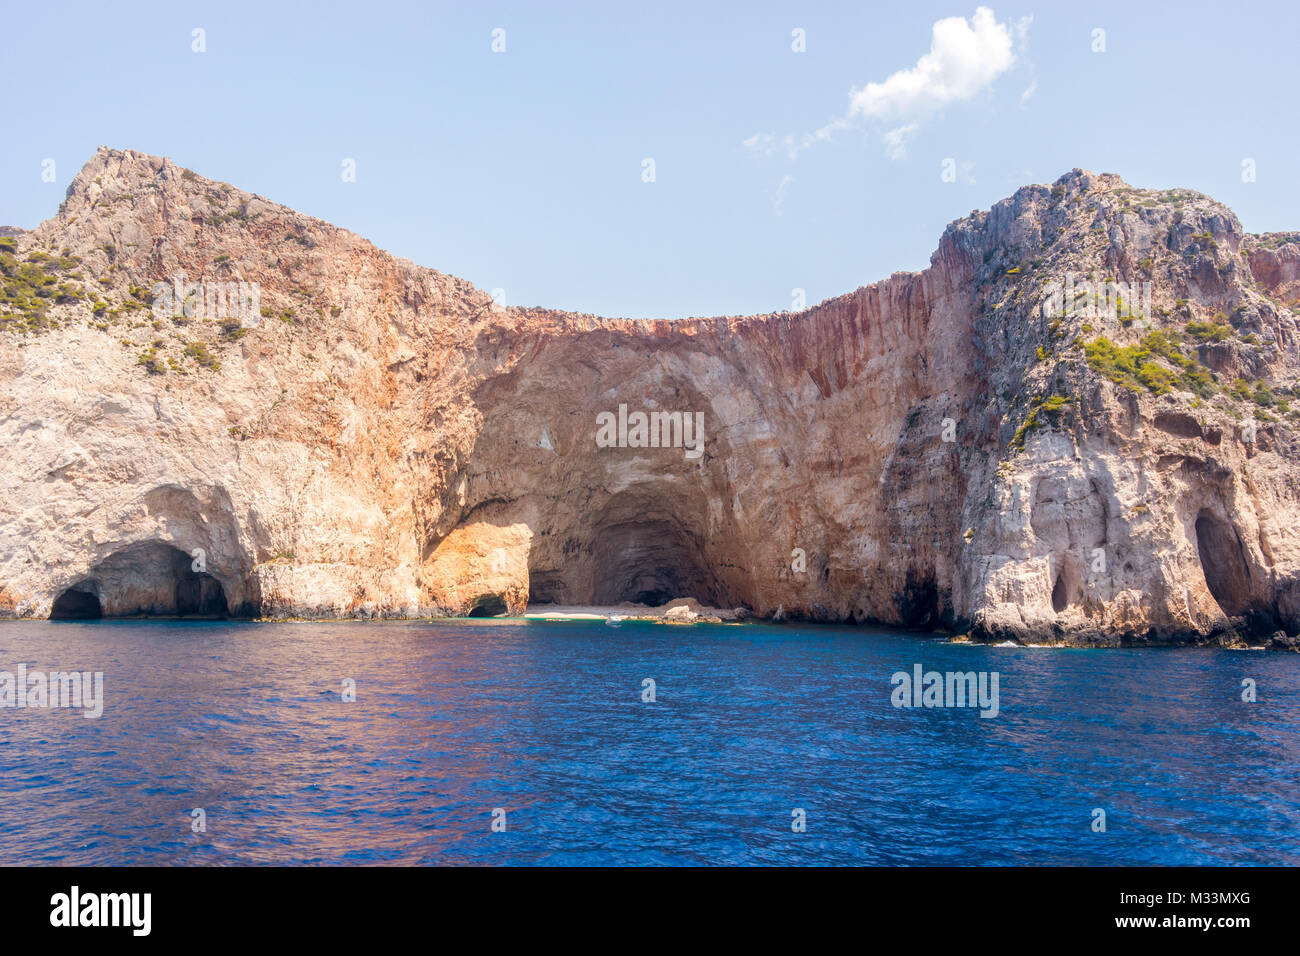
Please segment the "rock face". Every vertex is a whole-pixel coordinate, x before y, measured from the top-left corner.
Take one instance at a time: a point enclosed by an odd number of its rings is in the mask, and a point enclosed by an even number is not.
[[[1196,192],[1133,190],[1116,177],[1077,170],[950,224],[925,271],[900,274],[795,314],[662,321],[618,320],[532,308],[502,308],[468,283],[387,255],[359,237],[149,155],[101,149],[75,179],[55,218],[0,242],[0,443],[0,615],[27,617],[161,613],[397,617],[519,612],[526,603],[591,604],[688,598],[763,616],[968,630],[978,638],[1091,643],[1208,640],[1243,632],[1286,641],[1300,630],[1300,451],[1296,443],[1300,245],[1295,235],[1245,236],[1231,211]],[[252,317],[230,318],[210,290],[257,289]],[[1138,284],[1116,312],[1087,308],[1108,279]],[[183,315],[182,277],[206,283],[203,314]]]

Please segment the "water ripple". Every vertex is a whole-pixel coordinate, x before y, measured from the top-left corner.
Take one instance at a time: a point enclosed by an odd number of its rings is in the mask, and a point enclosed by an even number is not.
[[[89,721],[76,712],[0,709],[0,864],[1023,864],[1300,864],[1300,657],[1202,649],[1097,651],[978,647],[867,629],[697,626],[691,629],[593,623],[274,624],[164,622],[5,623],[0,668],[104,671],[104,716]],[[1001,713],[989,720],[970,709],[895,709],[889,676],[917,663],[929,670],[998,671]],[[1258,682],[1258,702],[1240,701],[1242,677]],[[1107,832],[1091,832],[1093,808],[1107,811]],[[642,679],[655,679],[657,701],[641,702]],[[793,809],[806,812],[807,833],[791,832]],[[506,810],[506,832],[491,831],[493,809]],[[206,813],[206,832],[191,832],[193,809]],[[343,702],[344,680],[355,681],[356,701]]]

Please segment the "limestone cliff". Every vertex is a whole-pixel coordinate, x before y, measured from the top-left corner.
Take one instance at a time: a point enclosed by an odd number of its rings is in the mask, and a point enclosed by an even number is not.
[[[949,225],[926,271],[900,274],[797,313],[666,321],[619,320],[533,308],[502,308],[466,282],[388,255],[355,235],[154,157],[102,148],[75,179],[55,218],[0,240],[0,444],[0,614],[11,616],[156,613],[409,617],[521,608],[526,602],[599,603],[684,597],[768,616],[968,630],[980,638],[1091,643],[1204,640],[1247,632],[1288,645],[1300,627],[1300,448],[1296,445],[1300,244],[1294,235],[1247,236],[1226,207],[1190,190],[1144,191],[1079,169]],[[232,318],[219,299],[241,282],[257,292],[253,314]],[[206,310],[154,301],[201,279]],[[1092,308],[1109,279],[1137,291],[1115,309]]]

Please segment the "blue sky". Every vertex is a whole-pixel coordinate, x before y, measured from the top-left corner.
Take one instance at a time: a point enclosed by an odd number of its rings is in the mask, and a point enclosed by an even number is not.
[[[360,233],[386,250],[503,293],[506,302],[633,317],[741,314],[790,308],[796,287],[813,303],[905,269],[924,268],[946,224],[1031,182],[1049,182],[1073,166],[1118,173],[1136,186],[1197,188],[1231,205],[1250,232],[1300,228],[1299,134],[1295,90],[1300,7],[1293,3],[1130,3],[987,4],[991,14],[977,14],[977,3],[412,3],[14,4],[7,9],[0,44],[9,93],[0,126],[0,222],[30,228],[54,213],[71,178],[100,144],[153,153]],[[1242,182],[1242,160],[1255,161],[1255,182]],[[41,181],[46,158],[55,159],[55,183]],[[342,163],[356,162],[356,182],[343,182]],[[203,29],[206,52],[193,52],[195,28]],[[504,30],[505,52],[491,50],[496,29]],[[654,159],[654,182],[645,182],[645,159]],[[949,158],[956,182],[941,176]]]

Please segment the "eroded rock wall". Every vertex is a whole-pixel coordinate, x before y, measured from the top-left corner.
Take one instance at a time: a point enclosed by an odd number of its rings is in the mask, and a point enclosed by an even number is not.
[[[1300,629],[1300,494],[1291,395],[1300,366],[1294,310],[1300,247],[1291,236],[1246,237],[1230,211],[1197,193],[1135,191],[1116,178],[1075,171],[950,225],[926,271],[900,274],[795,314],[664,321],[616,320],[537,309],[501,308],[467,283],[389,256],[357,236],[143,154],[102,149],[76,178],[57,217],[12,239],[7,282],[30,260],[55,277],[41,309],[15,293],[1,310],[0,614],[45,617],[66,590],[96,594],[105,613],[164,610],[196,587],[167,555],[182,553],[218,585],[229,610],[268,616],[420,616],[521,609],[526,602],[587,603],[686,597],[769,616],[971,629],[981,637],[1092,642],[1200,640],[1240,628],[1263,634]],[[254,319],[154,314],[147,291],[182,274],[189,280],[258,283],[260,308]],[[1042,308],[1066,274],[1148,284],[1144,315],[1092,316]],[[604,446],[600,422],[618,418],[675,413],[658,447]],[[700,446],[673,440],[684,418],[703,423]],[[1108,364],[1098,340],[1129,350]]]

